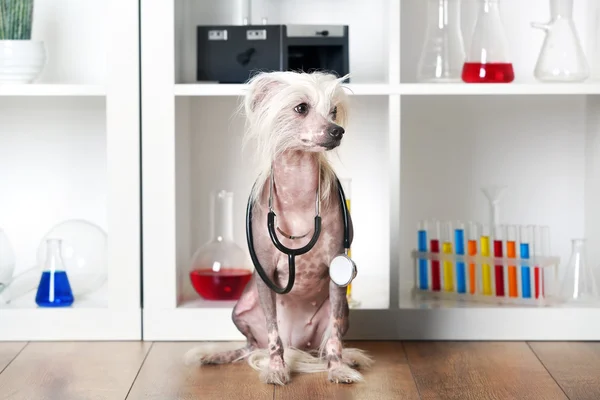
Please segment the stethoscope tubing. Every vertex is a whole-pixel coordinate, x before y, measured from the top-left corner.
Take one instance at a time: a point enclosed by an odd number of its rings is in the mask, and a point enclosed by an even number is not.
[[[267,217],[267,224],[269,233],[271,240],[276,248],[283,253],[288,255],[288,267],[289,273],[287,285],[282,288],[275,284],[267,275],[265,271],[262,267],[255,252],[252,231],[252,213],[253,203],[250,197],[247,204],[246,221],[246,234],[249,251],[251,258],[256,270],[260,277],[270,289],[279,294],[288,294],[292,289],[295,282],[295,256],[304,254],[311,250],[317,242],[321,232],[321,218],[318,213],[315,217],[315,227],[313,235],[309,243],[301,248],[295,249],[291,249],[283,245],[278,239],[275,228],[275,213],[271,208]],[[338,178],[336,177],[338,192],[344,227],[344,247],[346,250],[350,248],[349,225],[349,218],[344,191]],[[320,196],[319,192],[316,196]]]

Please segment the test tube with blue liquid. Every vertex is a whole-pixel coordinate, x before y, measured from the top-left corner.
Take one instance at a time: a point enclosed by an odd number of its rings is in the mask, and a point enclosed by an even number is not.
[[[426,290],[429,288],[428,269],[428,260],[424,258],[419,258],[418,262],[419,284],[419,288],[422,290]],[[418,252],[427,252],[428,237],[428,226],[427,221],[423,220],[418,223]]]
[[[531,226],[520,226],[519,254],[521,259],[524,260],[530,260],[530,255],[533,234]],[[522,298],[531,298],[531,280],[530,269],[531,267],[528,261],[523,261],[521,267]]]
[[[465,256],[465,227],[463,222],[457,221],[455,224],[454,231],[455,254]],[[456,271],[457,293],[466,293],[466,280],[465,261],[457,261],[456,266]]]

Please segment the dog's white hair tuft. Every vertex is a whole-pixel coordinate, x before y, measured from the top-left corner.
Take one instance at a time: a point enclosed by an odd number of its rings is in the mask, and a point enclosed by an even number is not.
[[[255,74],[248,82],[248,88],[242,104],[246,119],[246,127],[243,142],[243,149],[252,141],[257,167],[257,178],[251,193],[251,200],[257,200],[270,174],[272,162],[285,151],[293,148],[296,139],[297,129],[293,119],[297,117],[289,112],[298,104],[308,102],[320,115],[327,116],[333,107],[337,108],[335,123],[345,128],[347,123],[348,107],[348,97],[342,84],[347,76],[340,77],[324,72],[301,73],[289,71],[276,71]],[[325,152],[315,152],[315,157],[320,158],[322,201],[326,202],[333,186],[335,174]]]

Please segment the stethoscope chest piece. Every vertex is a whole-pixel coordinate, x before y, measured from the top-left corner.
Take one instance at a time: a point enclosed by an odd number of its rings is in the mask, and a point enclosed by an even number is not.
[[[344,287],[348,286],[357,275],[357,268],[355,263],[347,255],[343,254],[339,255],[332,259],[329,269],[330,278],[336,285],[340,287]]]

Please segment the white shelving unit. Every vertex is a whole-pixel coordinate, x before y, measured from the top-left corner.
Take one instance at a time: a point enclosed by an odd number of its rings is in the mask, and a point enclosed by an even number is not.
[[[351,113],[347,136],[339,152],[338,174],[353,178],[352,212],[356,233],[352,254],[360,269],[352,293],[362,304],[351,312],[349,338],[367,339],[578,340],[600,340],[600,307],[519,307],[464,303],[416,301],[409,296],[415,279],[410,253],[416,246],[416,222],[423,218],[486,220],[488,206],[479,188],[496,182],[509,187],[502,204],[503,223],[546,224],[552,228],[552,251],[561,258],[563,268],[569,259],[571,238],[588,237],[589,261],[600,268],[600,173],[598,161],[600,154],[600,90],[596,19],[599,11],[593,0],[576,1],[575,20],[594,71],[593,79],[581,84],[542,84],[534,81],[532,71],[543,37],[528,24],[548,18],[548,0],[503,0],[501,6],[517,79],[512,84],[424,84],[416,82],[416,67],[423,42],[427,1],[418,0],[373,0],[366,8],[362,0],[294,1],[261,0],[253,3],[251,22],[303,24],[348,24],[350,28]],[[202,301],[189,285],[188,264],[195,249],[210,238],[208,208],[210,191],[225,189],[235,192],[235,233],[238,244],[246,249],[244,223],[246,198],[253,182],[249,154],[241,154],[243,117],[235,113],[245,86],[195,82],[195,26],[202,24],[241,24],[241,2],[227,1],[217,2],[148,0],[141,4],[143,225],[144,305],[144,338],[148,340],[242,340],[231,320],[232,303]],[[475,14],[476,1],[463,1],[463,31],[467,47]]]
[[[33,302],[41,270],[16,278],[8,289],[21,295],[9,303],[0,305],[0,340],[138,340],[142,338],[140,290],[141,270],[139,54],[138,3],[110,0],[83,2],[72,0],[35,0],[33,38],[45,41],[49,60],[40,79],[34,84],[0,86],[0,185],[0,227],[5,230],[15,250],[17,276],[36,264],[36,253],[43,236],[56,224],[69,219],[84,219],[100,226],[108,233],[108,279],[104,287],[86,297],[76,298],[72,308],[40,308]],[[23,286],[32,290],[20,292]]]

